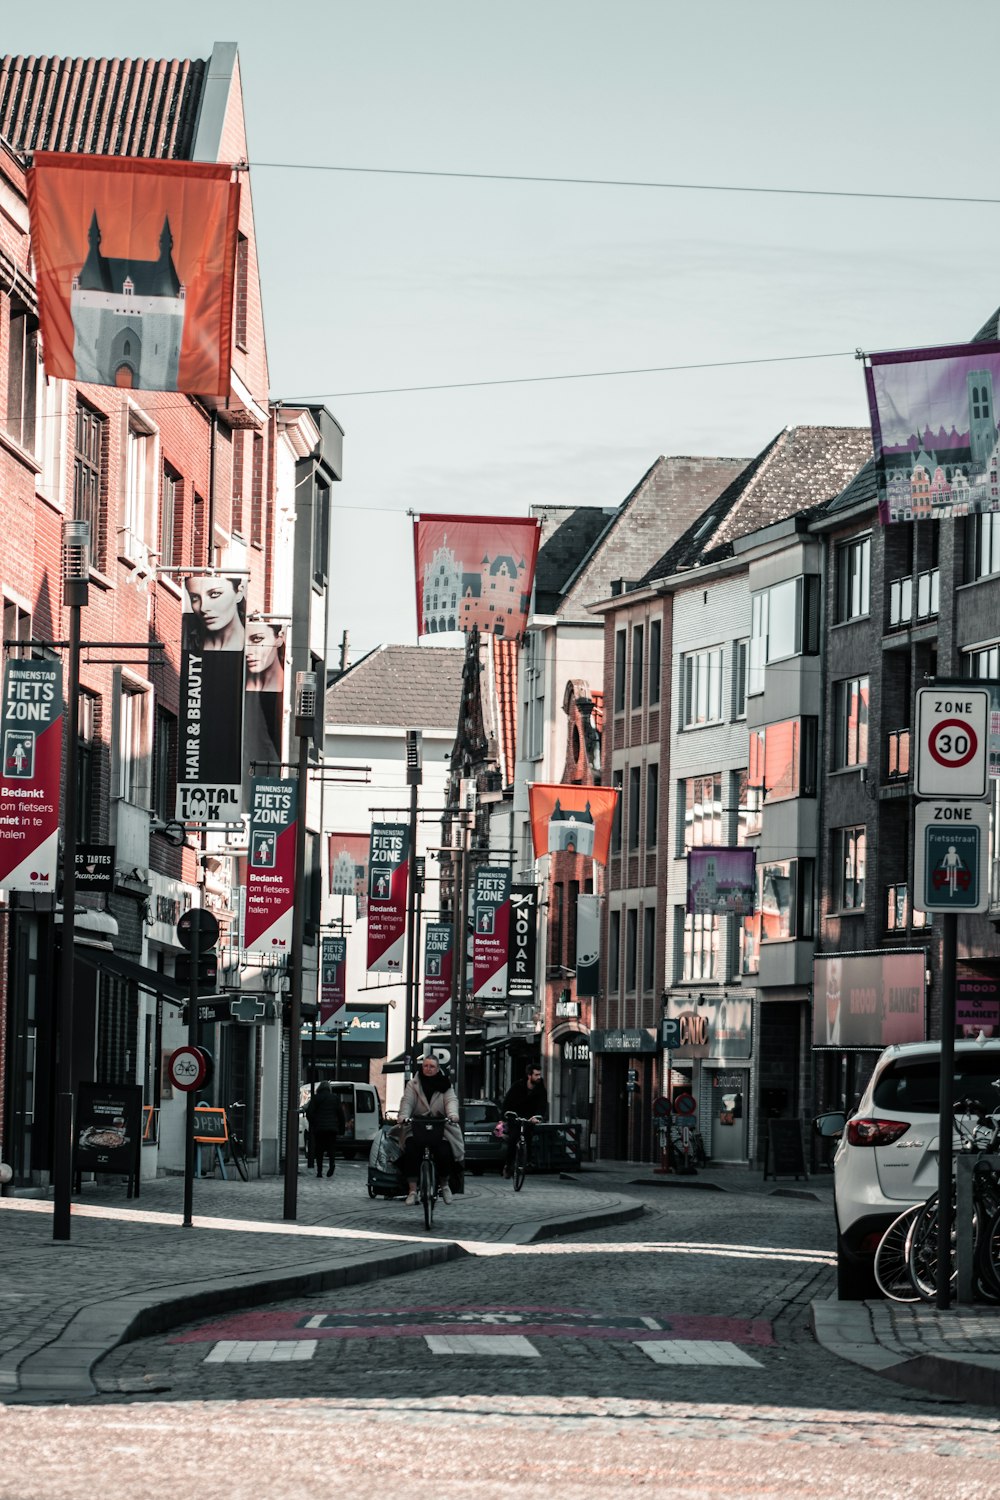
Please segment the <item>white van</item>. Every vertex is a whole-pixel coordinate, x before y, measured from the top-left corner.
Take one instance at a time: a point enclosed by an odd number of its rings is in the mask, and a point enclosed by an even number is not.
[[[350,1160],[360,1153],[367,1157],[371,1145],[383,1121],[381,1101],[373,1084],[329,1079],[343,1109],[346,1125],[345,1133],[338,1139],[338,1152]],[[299,1092],[303,1107],[309,1102],[310,1086],[306,1083]],[[304,1116],[300,1116],[303,1141],[306,1127]]]

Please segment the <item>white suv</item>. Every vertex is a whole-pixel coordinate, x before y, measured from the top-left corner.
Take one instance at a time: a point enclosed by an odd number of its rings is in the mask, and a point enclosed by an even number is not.
[[[940,1066],[940,1042],[929,1041],[891,1046],[881,1054],[862,1098],[850,1117],[837,1112],[818,1116],[814,1124],[820,1135],[840,1138],[833,1161],[837,1231],[838,1294],[843,1301],[877,1295],[873,1270],[874,1254],[883,1231],[906,1206],[927,1199],[937,1188]],[[954,1100],[976,1099],[989,1113],[1000,1108],[1000,1039],[955,1042]]]

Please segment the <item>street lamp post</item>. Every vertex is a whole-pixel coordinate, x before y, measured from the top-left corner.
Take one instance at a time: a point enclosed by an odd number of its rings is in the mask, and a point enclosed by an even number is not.
[[[315,724],[317,693],[317,674],[312,671],[297,671],[295,679],[295,731],[299,741],[298,774],[298,813],[296,827],[292,954],[288,1058],[284,1197],[283,1218],[295,1221],[297,1215],[299,1074],[305,911],[305,855],[308,755]]]
[[[63,920],[57,1029],[58,1043],[58,1085],[53,1146],[53,1239],[69,1241],[73,1150],[73,1039],[77,792],[77,742],[79,734],[80,617],[88,601],[90,557],[90,523],[85,520],[67,520],[63,526],[63,601],[70,617],[68,672],[68,716],[64,813],[63,883],[62,890]]]
[[[417,1021],[415,966],[418,935],[416,929],[417,889],[417,866],[416,843],[419,788],[422,782],[422,734],[420,730],[406,730],[406,777],[410,790],[409,833],[408,904],[406,935],[405,970],[406,993],[404,1062],[404,1080],[409,1081],[411,1070],[411,1052],[415,1044]]]

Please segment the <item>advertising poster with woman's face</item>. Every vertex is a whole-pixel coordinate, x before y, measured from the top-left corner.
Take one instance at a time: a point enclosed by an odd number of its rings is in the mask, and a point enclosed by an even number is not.
[[[251,618],[247,624],[245,635],[246,691],[245,707],[244,756],[247,772],[259,774],[278,771],[282,760],[285,674],[285,626],[277,621]]]
[[[182,822],[209,823],[238,821],[243,809],[243,759],[242,754],[246,579],[242,575],[192,573],[183,578],[181,684],[176,815]]]

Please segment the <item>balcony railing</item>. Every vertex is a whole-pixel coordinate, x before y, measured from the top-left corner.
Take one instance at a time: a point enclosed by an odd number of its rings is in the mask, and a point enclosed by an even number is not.
[[[915,577],[910,575],[890,582],[889,615],[890,628],[896,628],[936,616],[939,611],[939,568],[921,571]]]
[[[905,779],[909,776],[910,764],[911,730],[907,728],[890,732],[887,736],[887,777],[891,780]]]

